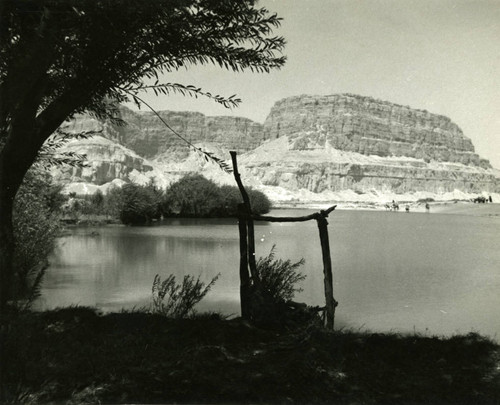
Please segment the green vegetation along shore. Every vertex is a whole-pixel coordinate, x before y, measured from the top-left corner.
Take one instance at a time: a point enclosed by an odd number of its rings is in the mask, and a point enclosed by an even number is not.
[[[495,343],[476,334],[443,338],[414,335],[363,333],[346,331],[330,332],[312,325],[291,330],[258,328],[240,319],[224,320],[215,314],[175,320],[143,312],[119,313],[100,315],[91,309],[78,307],[38,313],[28,312],[3,314],[1,319],[2,381],[2,403],[11,404],[63,403],[67,404],[108,403],[237,403],[440,404],[500,404],[500,347]]]
[[[185,176],[178,181],[172,184],[165,190],[158,188],[153,181],[147,185],[127,184],[120,188],[112,188],[104,195],[99,191],[92,195],[82,195],[70,194],[67,202],[63,207],[63,221],[72,224],[101,224],[121,222],[128,225],[139,225],[148,224],[163,217],[193,217],[197,218],[214,217],[233,217],[237,215],[237,205],[243,201],[238,187],[226,185],[220,186],[200,175],[195,174]],[[257,214],[264,214],[269,212],[272,204],[265,194],[257,190],[249,188],[248,192],[253,211]]]

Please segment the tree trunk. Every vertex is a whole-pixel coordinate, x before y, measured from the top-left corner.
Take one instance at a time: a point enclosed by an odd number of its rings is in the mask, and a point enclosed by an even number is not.
[[[13,257],[15,246],[15,242],[13,226],[13,210],[15,197],[22,183],[24,176],[28,170],[36,156],[36,152],[32,153],[33,158],[31,160],[28,152],[30,144],[26,143],[24,148],[19,148],[20,142],[9,142],[10,138],[4,146],[0,154],[0,280],[1,284],[0,289],[0,308],[4,308],[8,300],[12,298],[12,288],[15,269],[13,267]]]
[[[84,105],[90,98],[89,95],[86,99],[85,94],[69,91],[48,105],[42,112],[38,114],[39,102],[41,98],[43,82],[30,99],[19,105],[12,115],[10,126],[5,122],[0,123],[0,128],[9,128],[0,137],[6,140],[0,152],[0,278],[1,283],[0,307],[4,307],[10,297],[11,284],[15,270],[12,263],[15,242],[13,233],[12,214],[14,199],[26,173],[34,162],[42,145],[46,140],[63,122],[79,106]]]
[[[5,174],[0,166],[0,311],[3,311],[4,306],[11,297],[10,293],[12,284],[13,270],[12,263],[13,265],[14,240],[12,219],[13,197],[8,194],[3,184]]]
[[[12,286],[15,270],[12,263],[15,246],[15,239],[13,231],[13,210],[15,197],[21,185],[25,175],[35,160],[38,152],[43,143],[50,133],[43,137],[37,129],[33,118],[28,120],[28,114],[19,114],[20,118],[12,121],[12,126],[5,136],[6,141],[0,152],[0,279],[1,283],[0,308],[4,307],[8,300],[12,298]]]

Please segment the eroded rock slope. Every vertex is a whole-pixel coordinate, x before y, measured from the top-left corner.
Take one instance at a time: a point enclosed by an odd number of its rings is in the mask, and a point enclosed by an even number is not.
[[[245,118],[231,117],[208,117],[200,113],[163,111],[160,115],[173,129],[194,144],[216,152],[219,157],[229,159],[228,150],[238,150],[243,173],[249,184],[286,190],[291,193],[304,191],[315,194],[351,190],[360,195],[374,191],[407,194],[421,192],[444,193],[456,190],[465,193],[500,192],[500,183],[495,170],[475,152],[473,144],[449,118],[436,114],[366,97],[347,94],[326,96],[301,96],[291,97],[277,102],[263,125]],[[222,182],[231,182],[231,178],[209,166],[164,126],[159,119],[149,112],[136,112],[123,108],[120,113],[128,125],[119,126],[82,116],[64,126],[66,132],[90,132],[98,136],[98,143],[91,140],[75,142],[68,146],[87,153],[91,164],[87,171],[71,170],[58,177],[66,181],[80,181],[102,184],[117,178],[126,181],[136,181],[154,176],[163,185],[183,174],[194,171],[200,171]]]

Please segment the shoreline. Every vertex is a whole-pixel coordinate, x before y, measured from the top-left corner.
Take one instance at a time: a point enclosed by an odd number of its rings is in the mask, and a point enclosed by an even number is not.
[[[313,202],[275,202],[272,207],[270,212],[274,210],[300,210],[315,211],[324,210],[336,204],[336,211],[389,211],[395,213],[405,213],[405,206],[408,205],[411,213],[443,214],[466,215],[488,217],[500,217],[500,203],[474,203],[469,201],[459,200],[451,201],[429,201],[430,208],[427,212],[424,202],[411,202],[398,201],[399,205],[399,211],[388,210],[383,203],[352,202],[340,201],[332,201],[327,203],[323,201]],[[122,225],[121,221],[116,218],[111,218],[106,215],[82,215],[78,218],[62,218],[61,222],[65,228],[90,227],[116,225]],[[219,218],[223,219],[229,217],[208,217],[211,218]],[[185,217],[188,218],[198,218],[196,217]]]
[[[474,203],[470,201],[462,200],[453,200],[449,201],[432,201],[428,202],[430,207],[429,213],[468,215],[479,216],[500,216],[500,203]],[[320,201],[316,202],[307,202],[303,203],[297,202],[278,202],[273,205],[273,210],[291,209],[320,210],[328,208],[333,205],[337,205],[336,210],[388,211],[384,203],[358,202],[332,201],[327,203]],[[425,202],[403,201],[398,201],[400,213],[404,213],[406,204],[410,207],[410,212],[427,213]]]

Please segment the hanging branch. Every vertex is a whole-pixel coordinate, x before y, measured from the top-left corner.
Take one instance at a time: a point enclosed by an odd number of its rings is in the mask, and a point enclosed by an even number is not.
[[[80,168],[89,167],[86,154],[82,154],[71,151],[62,151],[60,150],[64,145],[73,140],[83,140],[91,138],[95,133],[92,131],[84,132],[76,134],[70,134],[58,129],[54,134],[50,136],[40,149],[36,158],[34,165],[42,167],[46,169],[53,166],[67,166]]]
[[[153,90],[156,96],[161,94],[168,95],[172,93],[177,93],[186,96],[192,96],[196,98],[199,96],[207,97],[227,108],[238,107],[242,100],[233,95],[229,97],[225,97],[218,95],[214,95],[209,92],[202,91],[202,89],[192,85],[183,85],[179,83],[164,83],[160,84],[157,79],[154,85],[141,85],[137,87],[120,88],[125,92],[137,94],[138,91]]]
[[[216,156],[212,153],[204,150],[196,146],[172,128],[159,114],[156,110],[143,99],[138,96],[130,91],[125,89],[120,89],[132,97],[136,105],[140,106],[140,102],[141,103],[147,106],[161,121],[167,128],[196,152],[202,156],[207,162],[212,161],[221,168],[224,172],[228,173],[232,173],[231,167],[224,161]]]

